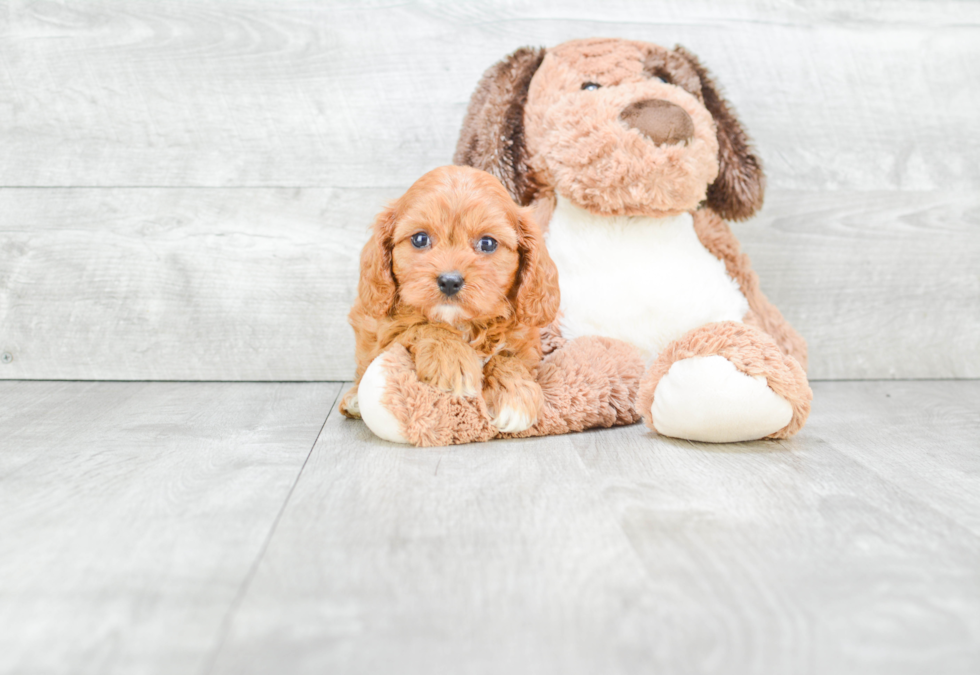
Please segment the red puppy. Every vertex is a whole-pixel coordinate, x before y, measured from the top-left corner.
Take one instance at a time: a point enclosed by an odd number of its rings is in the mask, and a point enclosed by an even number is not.
[[[345,396],[339,409],[349,417],[358,417],[357,386],[371,362],[393,342],[403,344],[413,355],[420,380],[460,396],[474,396],[481,390],[496,427],[505,432],[520,432],[534,425],[544,398],[534,376],[541,355],[540,329],[554,320],[560,303],[557,272],[544,247],[540,232],[529,211],[517,206],[499,181],[488,173],[467,167],[449,166],[430,171],[376,218],[371,237],[363,248],[357,298],[348,318],[355,332],[357,368],[354,387]]]

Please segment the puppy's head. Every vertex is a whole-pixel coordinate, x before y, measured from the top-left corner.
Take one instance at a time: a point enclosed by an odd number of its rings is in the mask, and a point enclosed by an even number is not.
[[[375,316],[385,316],[399,303],[418,310],[429,320],[453,324],[513,317],[525,324],[544,327],[554,319],[559,303],[557,272],[541,242],[540,231],[527,210],[517,206],[497,179],[477,169],[450,166],[438,168],[422,176],[407,192],[379,215],[362,257],[359,296]]]
[[[725,218],[737,220],[748,217],[761,206],[764,183],[761,165],[749,149],[748,138],[708,74],[693,54],[678,46],[671,51],[654,44],[614,39],[592,39],[569,42],[547,50],[522,49],[488,70],[472,99],[457,149],[455,162],[476,166],[499,176],[521,203],[527,204],[550,189],[592,212],[610,215],[662,215],[695,209],[703,200]]]

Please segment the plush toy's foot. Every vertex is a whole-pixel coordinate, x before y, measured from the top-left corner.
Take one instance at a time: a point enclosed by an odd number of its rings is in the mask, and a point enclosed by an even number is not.
[[[721,355],[693,357],[674,362],[657,386],[654,399],[649,413],[653,428],[662,435],[706,442],[734,442],[763,438],[780,430],[791,421],[793,410],[790,404],[771,390],[763,376],[749,376],[737,370],[733,364]]]
[[[732,322],[708,324],[690,332],[663,350],[641,384],[638,405],[648,426],[662,435],[703,442],[733,442],[770,438],[785,438],[797,432],[804,424],[809,412],[812,395],[803,370],[793,358],[784,355],[769,335],[752,327]]]
[[[382,401],[385,395],[390,371],[397,370],[398,364],[389,351],[374,359],[366,370],[353,397],[353,402],[365,424],[380,438],[397,443],[408,443],[407,438],[402,434],[399,420],[387,409]]]
[[[597,427],[632,424],[641,419],[634,406],[644,368],[640,353],[629,344],[606,338],[584,337],[560,344],[542,360],[536,377],[545,398],[537,421],[531,428],[517,432],[503,432],[495,426],[482,395],[470,397],[454,396],[420,381],[410,354],[401,345],[394,345],[371,363],[355,391],[347,392],[340,409],[351,418],[355,406],[367,426],[380,437],[391,441],[422,446],[438,446],[505,438],[560,434]]]
[[[349,389],[342,398],[339,407],[340,412],[347,417],[353,419],[361,419],[358,397],[358,387],[354,386]]]

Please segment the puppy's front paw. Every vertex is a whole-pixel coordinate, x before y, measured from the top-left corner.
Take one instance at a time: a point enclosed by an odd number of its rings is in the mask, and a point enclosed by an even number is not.
[[[526,430],[532,427],[536,421],[536,416],[531,416],[530,411],[516,409],[506,405],[491,419],[492,423],[500,432],[507,433],[518,433]]]
[[[492,424],[500,431],[506,433],[518,433],[531,428],[537,421],[539,411],[543,402],[543,392],[536,382],[526,379],[514,379],[506,381],[498,380],[488,384],[483,393],[492,419]]]
[[[420,380],[436,388],[452,393],[453,395],[469,397],[477,395],[482,387],[482,362],[476,351],[465,343],[447,340],[426,340],[416,344],[414,350],[417,374]]]

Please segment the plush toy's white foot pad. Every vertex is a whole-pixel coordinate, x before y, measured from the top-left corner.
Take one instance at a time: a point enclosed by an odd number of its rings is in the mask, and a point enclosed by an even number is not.
[[[654,428],[662,435],[697,441],[714,442],[735,442],[759,439],[778,431],[789,423],[793,415],[792,405],[769,388],[765,377],[747,375],[737,370],[731,362],[719,355],[683,359],[672,364],[667,374],[662,377],[655,390],[651,413]]]
[[[360,415],[360,410],[358,398],[358,394],[354,393],[346,402],[346,407],[348,412],[354,415]]]
[[[408,443],[407,439],[402,435],[398,421],[381,403],[381,399],[384,393],[387,379],[386,354],[382,354],[373,360],[365,372],[358,386],[357,399],[361,417],[371,431],[381,438],[390,441],[403,444]]]
[[[526,412],[517,410],[509,406],[503,406],[499,414],[493,418],[492,423],[499,431],[506,433],[519,433],[532,427],[536,420],[532,419]]]

